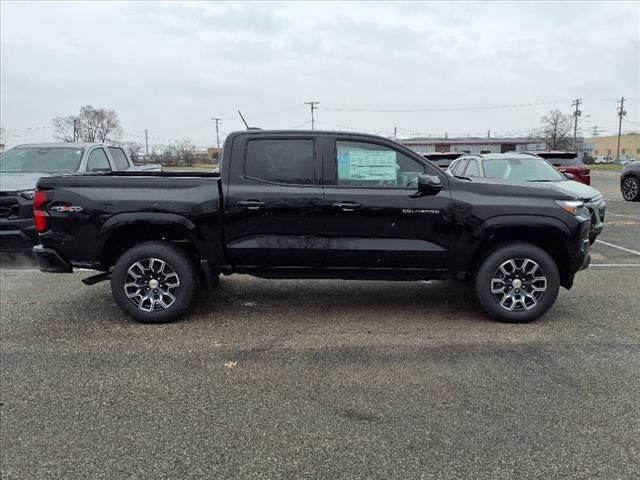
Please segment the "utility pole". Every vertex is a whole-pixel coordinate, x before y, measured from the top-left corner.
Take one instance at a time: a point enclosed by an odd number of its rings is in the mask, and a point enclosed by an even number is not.
[[[397,126],[394,126],[394,140],[397,140]]]
[[[621,104],[618,110],[619,121],[619,125],[617,145],[617,150],[616,159],[619,163],[620,159],[620,153],[621,131],[621,125],[623,116],[626,116],[626,112],[627,113],[624,109],[624,102],[625,98],[622,96],[620,100],[617,103]]]
[[[73,143],[76,143],[77,139],[77,125],[78,119],[76,118],[74,118],[73,123]]]
[[[487,132],[487,138],[490,138],[491,132],[490,128]]]
[[[574,126],[573,147],[573,151],[576,152],[577,138],[577,134],[578,118],[581,114],[582,113],[579,107],[582,102],[582,99],[577,99],[572,102],[572,106],[575,106],[574,117]]]
[[[148,159],[148,130],[144,130],[145,134],[145,158]]]
[[[315,101],[311,101],[307,102],[303,102],[307,105],[310,105],[311,117],[311,129],[314,130],[315,123],[314,116],[314,110],[318,108],[317,105],[321,102]]]
[[[221,118],[211,117],[211,120],[214,120],[216,124],[216,136],[217,144],[216,142],[217,148],[217,154],[219,157],[220,152],[220,148],[219,131],[219,123],[221,122]]]
[[[594,125],[593,132],[593,137],[597,137],[598,135],[598,129],[597,125]]]

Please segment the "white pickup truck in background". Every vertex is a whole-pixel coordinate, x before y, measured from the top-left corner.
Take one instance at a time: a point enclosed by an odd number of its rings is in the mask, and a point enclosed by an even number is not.
[[[32,214],[33,193],[39,178],[67,173],[80,172],[140,171],[161,172],[163,168],[158,164],[135,165],[121,146],[111,144],[89,143],[44,143],[42,144],[23,144],[12,148],[0,155],[0,254],[8,253],[29,252],[37,238],[34,229]]]

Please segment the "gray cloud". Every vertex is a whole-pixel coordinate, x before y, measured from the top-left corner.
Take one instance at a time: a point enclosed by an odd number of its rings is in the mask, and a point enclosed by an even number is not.
[[[616,129],[615,97],[628,96],[628,120],[640,121],[640,75],[637,67],[640,56],[640,11],[637,3],[433,3],[309,3],[202,3],[111,3],[87,2],[83,3],[4,3],[0,20],[0,110],[2,127],[22,141],[49,140],[50,132],[45,129],[27,131],[22,128],[48,124],[52,117],[76,112],[85,103],[117,109],[127,132],[135,133],[147,129],[164,138],[190,138],[203,146],[214,139],[210,116],[222,116],[224,132],[243,127],[236,113],[238,108],[265,127],[291,127],[309,119],[304,100],[320,100],[319,123],[390,133],[395,125],[419,132],[476,133],[490,129],[505,131],[535,126],[546,111],[555,106],[567,111],[572,98],[584,97],[585,126]],[[527,107],[462,111],[382,113],[371,110],[536,104]]]

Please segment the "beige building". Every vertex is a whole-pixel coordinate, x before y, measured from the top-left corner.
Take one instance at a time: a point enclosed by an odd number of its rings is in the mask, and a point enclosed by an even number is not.
[[[616,134],[615,136],[609,136],[595,137],[585,140],[585,143],[590,144],[592,149],[591,155],[596,159],[601,158],[616,160],[618,138]],[[631,133],[621,135],[620,140],[620,160],[640,160],[640,133]]]

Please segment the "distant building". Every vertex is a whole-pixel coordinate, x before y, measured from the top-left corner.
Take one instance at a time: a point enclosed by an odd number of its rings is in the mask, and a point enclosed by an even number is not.
[[[618,135],[611,136],[594,137],[586,140],[592,147],[592,156],[596,159],[616,160]],[[620,160],[640,160],[640,133],[628,133],[620,136]]]
[[[216,159],[219,157],[219,150],[223,150],[215,147],[208,147],[207,150],[209,157],[209,158]]]
[[[439,138],[425,137],[421,138],[400,139],[399,142],[419,153],[444,152],[485,153],[498,153],[532,151],[539,151],[547,149],[546,143],[534,138],[526,137],[501,138],[481,137],[455,138]],[[577,138],[577,151],[580,158],[582,159],[583,139]]]
[[[210,162],[211,158],[209,154],[208,149],[206,150],[197,150],[193,151],[193,155],[196,161],[202,161],[208,163]]]

